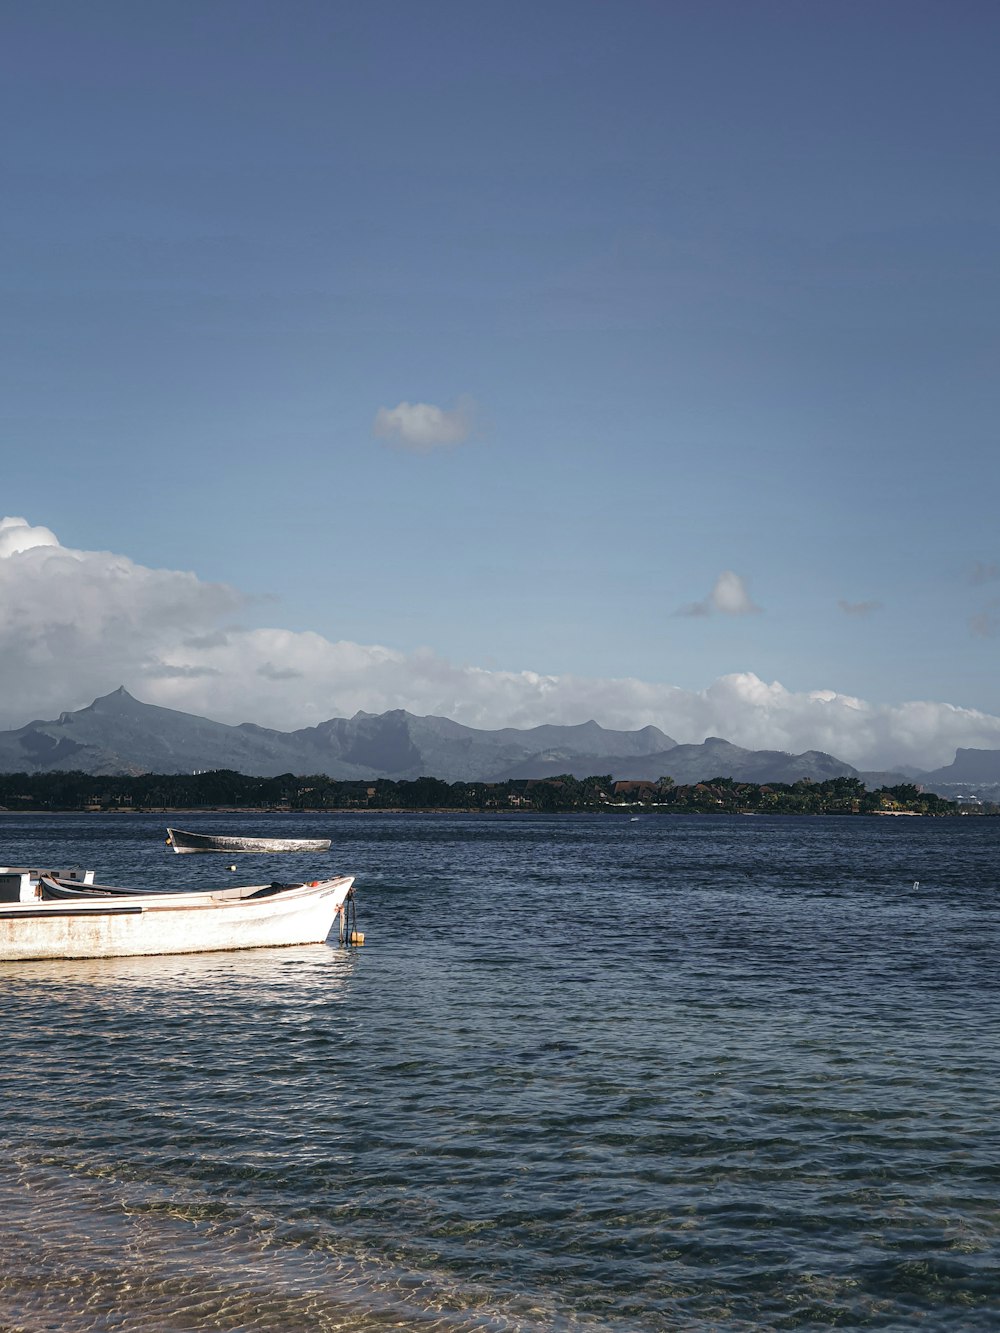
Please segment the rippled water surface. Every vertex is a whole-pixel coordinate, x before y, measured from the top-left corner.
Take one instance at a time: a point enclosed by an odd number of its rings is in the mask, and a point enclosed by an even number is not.
[[[334,837],[333,851],[317,859],[245,857],[231,875],[223,857],[170,855],[161,816],[0,816],[0,861],[89,865],[106,881],[196,885],[265,882],[333,870],[356,874],[362,950],[325,946],[98,962],[0,964],[4,1049],[0,1070],[0,1330],[443,1330],[906,1328],[1000,1328],[998,1101],[1000,1086],[1000,820],[464,816],[184,816],[191,828]]]

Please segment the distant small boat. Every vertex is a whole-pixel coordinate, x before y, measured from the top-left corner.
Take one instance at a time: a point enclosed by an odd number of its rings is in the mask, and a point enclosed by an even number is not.
[[[323,852],[330,849],[331,839],[302,839],[247,837],[231,835],[214,835],[189,832],[168,828],[166,841],[177,854],[200,852],[221,852],[233,854],[258,853]]]
[[[99,958],[190,953],[325,942],[338,915],[343,936],[349,899],[353,898],[353,875],[308,883],[257,885],[209,890],[170,891],[126,889],[61,880],[43,873],[38,886],[41,896],[29,901],[0,901],[0,961],[24,961],[42,959]]]

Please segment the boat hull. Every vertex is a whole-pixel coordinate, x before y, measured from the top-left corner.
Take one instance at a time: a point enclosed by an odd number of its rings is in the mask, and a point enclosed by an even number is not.
[[[168,843],[177,854],[201,852],[222,852],[231,854],[308,852],[316,853],[330,850],[331,839],[300,839],[244,837],[233,835],[213,835],[188,832],[168,828]]]
[[[353,877],[342,877],[272,892],[267,886],[215,891],[152,895],[80,890],[78,896],[22,903],[0,904],[0,961],[23,961],[43,959],[102,958],[189,953],[320,943],[327,939],[353,885]]]

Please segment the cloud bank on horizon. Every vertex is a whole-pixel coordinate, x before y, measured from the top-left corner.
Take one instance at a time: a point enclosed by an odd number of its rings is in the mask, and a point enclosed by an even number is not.
[[[7,728],[83,706],[121,684],[146,701],[232,723],[251,721],[285,730],[364,710],[375,713],[393,709],[448,716],[467,725],[489,727],[581,722],[591,718],[608,727],[631,729],[654,723],[683,743],[718,735],[750,749],[824,750],[865,769],[907,764],[931,768],[948,762],[958,747],[1000,748],[1000,717],[942,702],[918,701],[878,705],[825,689],[795,693],[746,671],[723,676],[698,692],[656,682],[493,670],[453,664],[428,649],[405,653],[382,646],[330,640],[316,633],[241,626],[236,619],[250,607],[250,598],[232,587],[202,581],[192,572],[149,569],[115,553],[66,549],[50,529],[11,517],[0,520],[0,650],[5,667],[0,726]]]

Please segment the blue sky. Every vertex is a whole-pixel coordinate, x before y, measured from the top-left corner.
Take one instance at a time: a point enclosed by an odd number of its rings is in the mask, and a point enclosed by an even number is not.
[[[832,690],[882,706],[924,699],[998,715],[997,383],[1000,189],[996,160],[998,8],[992,4],[902,2],[658,3],[60,3],[7,4],[1,45],[4,167],[0,512],[48,528],[67,550],[113,553],[140,570],[184,571],[240,590],[234,622],[411,654],[423,648],[456,667],[609,681],[625,678],[695,693],[736,672],[798,692]],[[438,409],[445,439],[423,446],[375,423],[403,403]],[[270,710],[294,724],[302,713],[291,684]],[[344,703],[335,682],[308,705],[327,717]],[[736,602],[711,596],[726,572],[737,580]],[[211,706],[192,683],[177,706]],[[229,697],[255,705],[233,678]],[[397,701],[422,712],[419,693]]]

